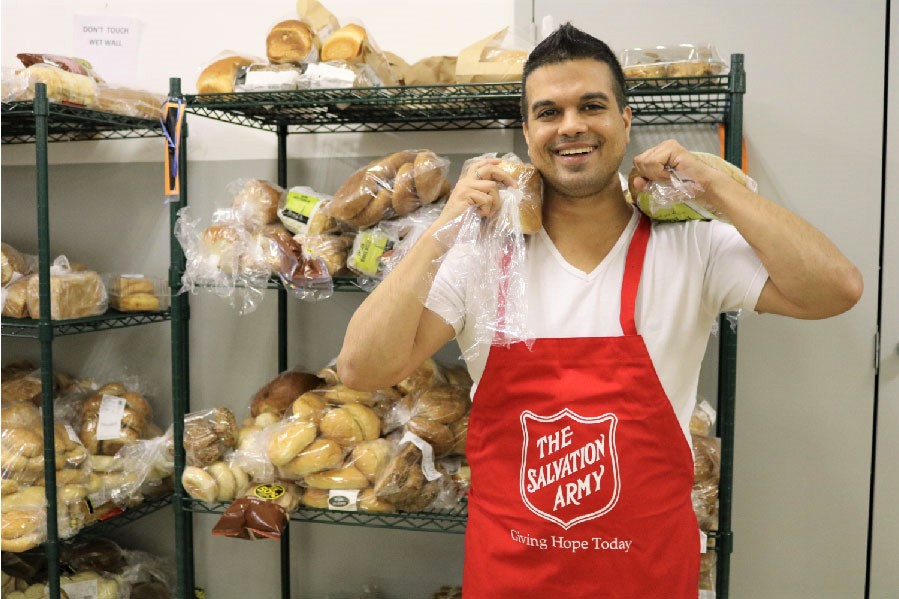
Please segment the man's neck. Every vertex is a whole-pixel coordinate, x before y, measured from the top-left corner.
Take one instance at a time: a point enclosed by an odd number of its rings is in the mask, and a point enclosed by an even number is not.
[[[620,186],[614,185],[596,195],[575,198],[553,193],[550,189],[544,198],[543,227],[558,250],[571,265],[587,273],[591,272],[606,256],[623,233],[633,213],[632,209],[626,201]]]

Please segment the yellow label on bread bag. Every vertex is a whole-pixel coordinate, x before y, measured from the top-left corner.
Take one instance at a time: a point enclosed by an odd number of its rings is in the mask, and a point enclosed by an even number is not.
[[[288,192],[285,201],[285,206],[284,211],[285,215],[305,224],[310,220],[316,207],[321,202],[321,198],[307,195],[292,190]]]
[[[287,491],[283,486],[275,484],[267,485],[269,484],[259,484],[254,489],[254,495],[259,498],[267,500],[275,500],[281,497]]]
[[[379,270],[379,260],[385,252],[392,248],[393,244],[392,240],[385,234],[379,231],[371,230],[359,232],[354,248],[353,254],[350,260],[354,269],[361,273],[373,276],[377,275]]]

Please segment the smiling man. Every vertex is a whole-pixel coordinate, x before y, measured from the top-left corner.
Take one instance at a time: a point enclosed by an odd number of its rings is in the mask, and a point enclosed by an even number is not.
[[[746,309],[801,318],[827,318],[851,308],[862,294],[859,270],[822,234],[805,221],[699,161],[675,141],[667,141],[636,157],[637,187],[669,178],[669,169],[703,186],[699,199],[728,222],[651,223],[626,201],[618,175],[632,127],[621,67],[608,45],[566,23],[533,50],[523,71],[522,116],[529,157],[544,179],[543,228],[526,241],[527,325],[537,338],[530,349],[523,343],[494,346],[467,362],[475,384],[466,451],[472,474],[462,593],[471,598],[521,597],[696,598],[699,572],[699,534],[690,498],[693,476],[688,423],[695,404],[700,365],[713,323],[721,311]],[[454,188],[439,219],[353,315],[338,362],[339,375],[351,388],[374,389],[396,384],[453,337],[464,347],[472,347],[476,306],[464,284],[465,257],[448,250],[433,233],[474,206],[485,217],[497,211],[500,187],[515,183],[494,159],[474,162]]]

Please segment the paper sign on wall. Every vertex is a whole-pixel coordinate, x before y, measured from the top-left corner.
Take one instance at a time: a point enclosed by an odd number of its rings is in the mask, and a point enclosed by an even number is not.
[[[134,86],[142,21],[130,17],[91,15],[74,15],[74,41],[75,55],[90,61],[98,75],[109,83]]]

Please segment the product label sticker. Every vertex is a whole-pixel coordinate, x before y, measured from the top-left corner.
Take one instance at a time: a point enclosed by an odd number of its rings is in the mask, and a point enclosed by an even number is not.
[[[60,588],[64,591],[70,599],[97,599],[99,595],[97,578],[91,580],[87,580],[60,584]]]
[[[304,224],[308,224],[316,208],[321,201],[321,198],[307,195],[294,190],[288,192],[285,201],[285,207],[281,214],[287,217],[298,221]]]
[[[103,394],[100,407],[96,435],[96,440],[112,440],[121,438],[121,432],[122,420],[126,404],[126,400],[120,397]]]
[[[274,500],[280,498],[287,491],[283,486],[275,484],[268,485],[267,483],[255,486],[254,493],[256,497],[267,500]]]
[[[707,539],[708,539],[707,535],[704,531],[700,530],[699,532],[700,536],[700,553],[707,553]]]
[[[329,490],[328,509],[339,511],[358,511],[357,501],[358,501],[359,490]]]
[[[351,257],[351,261],[355,269],[364,274],[374,276],[378,274],[379,268],[379,260],[386,252],[393,248],[393,242],[390,237],[380,231],[368,230],[359,233],[354,244],[353,253]]]

